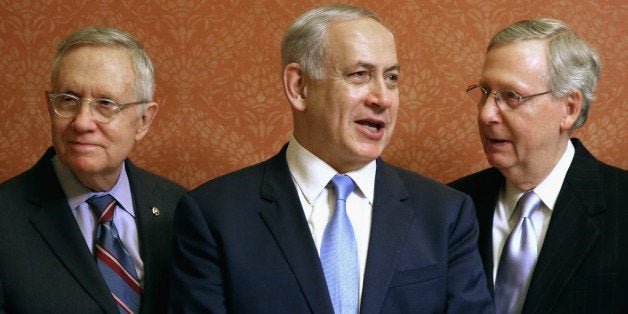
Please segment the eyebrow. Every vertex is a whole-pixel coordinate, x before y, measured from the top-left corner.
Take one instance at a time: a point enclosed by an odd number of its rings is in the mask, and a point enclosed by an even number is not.
[[[365,68],[367,69],[371,69],[375,68],[375,65],[371,64],[372,63],[358,61],[356,64],[357,67]],[[385,69],[384,72],[397,71],[401,70],[400,69],[400,66],[397,64],[394,65]]]

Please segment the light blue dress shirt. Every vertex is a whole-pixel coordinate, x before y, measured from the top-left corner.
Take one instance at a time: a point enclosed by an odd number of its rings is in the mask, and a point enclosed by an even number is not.
[[[68,167],[62,163],[56,155],[51,160],[58,179],[66,196],[69,205],[86,242],[89,249],[93,253],[96,230],[98,223],[98,218],[90,208],[86,201],[93,196],[97,196],[105,194],[110,194],[117,200],[118,204],[114,213],[113,222],[118,230],[121,239],[125,247],[132,259],[137,273],[141,283],[143,283],[143,263],[140,257],[139,246],[139,240],[132,195],[129,182],[124,163],[118,180],[111,190],[104,192],[93,192],[82,184]]]

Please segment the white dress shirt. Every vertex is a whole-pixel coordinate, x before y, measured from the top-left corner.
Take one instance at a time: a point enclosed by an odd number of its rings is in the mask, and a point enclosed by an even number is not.
[[[569,167],[573,159],[575,152],[573,144],[569,141],[566,149],[561,158],[547,177],[537,186],[532,190],[538,195],[542,202],[541,206],[531,214],[531,219],[536,233],[538,253],[540,253],[555,204]],[[493,219],[493,280],[495,281],[502,250],[507,238],[517,224],[520,217],[514,217],[517,215],[512,215],[517,202],[524,192],[511,183],[506,180],[506,185],[500,192]]]
[[[319,255],[324,231],[327,224],[334,210],[336,199],[334,191],[329,182],[337,173],[334,169],[300,145],[292,135],[287,148],[286,155],[289,169],[292,175],[293,181],[299,194],[300,201]],[[375,160],[359,170],[346,173],[356,184],[356,188],[347,199],[347,213],[352,225],[356,239],[360,274],[359,293],[361,299],[364,275],[370,234],[376,165]]]
[[[67,166],[62,163],[56,155],[52,159],[53,166],[66,197],[69,205],[81,231],[88,247],[93,255],[93,250],[98,222],[98,218],[94,212],[86,202],[90,197],[109,194],[115,198],[118,203],[114,212],[113,221],[125,248],[131,257],[142,286],[143,284],[143,262],[140,257],[139,246],[139,240],[133,204],[130,187],[124,163],[118,180],[111,190],[106,192],[94,192],[90,190],[81,183]]]

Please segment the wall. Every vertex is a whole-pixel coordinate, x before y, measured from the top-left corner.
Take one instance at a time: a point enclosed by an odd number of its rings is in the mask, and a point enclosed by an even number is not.
[[[279,47],[283,31],[301,12],[333,1],[259,0],[255,1],[221,0],[193,1],[170,0],[150,1],[96,1],[74,0],[20,1],[0,0],[0,182],[27,169],[38,160],[50,144],[49,121],[43,92],[49,88],[49,72],[56,44],[73,30],[83,26],[106,25],[130,32],[142,40],[158,71],[156,99],[162,106],[149,133],[137,146],[132,158],[137,164],[191,188],[211,178],[263,160],[276,153],[289,137],[291,126],[290,110],[282,90]],[[425,1],[373,0],[345,2],[367,7],[379,14],[396,35],[401,72],[401,105],[396,132],[384,156],[387,161],[445,182],[486,167],[475,123],[475,108],[465,100],[464,89],[478,78],[486,44],[493,33],[505,25],[525,18],[552,17],[567,21],[603,52],[605,67],[589,122],[575,133],[601,160],[628,169],[628,135],[623,124],[628,120],[626,80],[628,2],[624,1],[482,1],[460,0]]]

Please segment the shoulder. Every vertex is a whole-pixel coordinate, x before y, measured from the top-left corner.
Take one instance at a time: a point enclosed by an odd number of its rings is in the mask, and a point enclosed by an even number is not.
[[[430,208],[448,208],[452,206],[458,207],[466,201],[467,195],[433,179],[409,170],[388,164],[382,161],[378,166],[378,174],[376,180],[376,189],[385,189],[407,200],[403,201],[407,204],[415,204],[414,206]]]
[[[157,189],[174,194],[182,195],[187,191],[184,187],[173,181],[149,171],[134,165],[131,161],[127,160],[126,162],[127,171],[131,184],[154,185]]]
[[[487,190],[494,190],[499,188],[505,180],[504,176],[495,168],[488,168],[478,172],[465,176],[448,183],[449,186],[472,196],[486,192]]]
[[[61,192],[61,188],[57,177],[53,169],[51,159],[54,154],[54,148],[49,148],[40,159],[40,160],[29,169],[4,182],[0,183],[0,199],[6,200],[8,198],[15,199],[27,195],[55,195]]]
[[[214,178],[209,180],[190,191],[189,194],[193,196],[201,195],[209,193],[216,193],[220,194],[234,190],[247,190],[260,185],[264,172],[264,163],[246,167]]]

